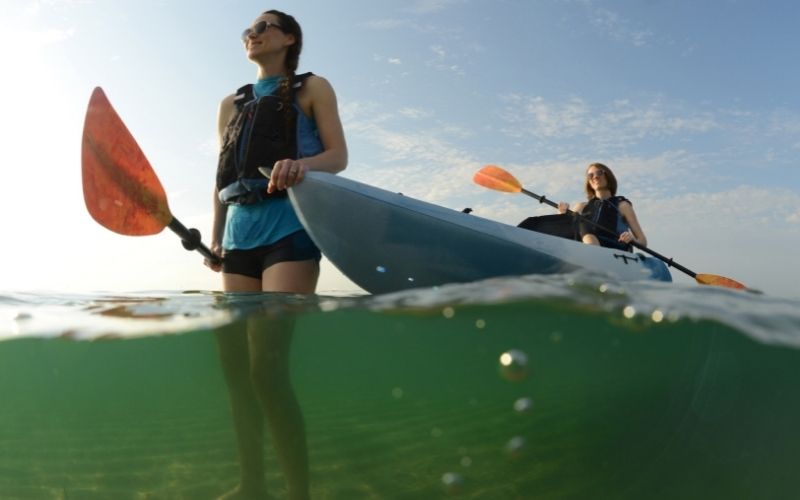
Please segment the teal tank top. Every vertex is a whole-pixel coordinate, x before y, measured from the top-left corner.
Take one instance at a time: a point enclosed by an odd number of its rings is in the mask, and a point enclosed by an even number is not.
[[[269,198],[257,203],[248,205],[228,205],[222,245],[225,250],[243,250],[271,244],[303,228],[287,196],[278,198]],[[304,113],[296,101],[293,105],[297,111],[297,138],[298,158],[314,156],[322,152],[323,148],[315,121]],[[256,97],[272,94],[277,88],[283,77],[276,76],[258,80],[254,85],[253,92]]]

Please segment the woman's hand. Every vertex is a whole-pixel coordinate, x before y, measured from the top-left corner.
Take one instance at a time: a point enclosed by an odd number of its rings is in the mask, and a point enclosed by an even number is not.
[[[559,201],[558,206],[559,213],[564,214],[569,210],[569,204],[565,202],[560,202]]]
[[[210,251],[219,258],[217,261],[213,263],[208,259],[204,259],[204,264],[208,267],[215,272],[220,272],[222,268],[222,252],[221,245],[218,243],[211,244]]]
[[[309,167],[299,160],[284,159],[276,162],[273,166],[269,184],[267,188],[267,193],[272,193],[277,190],[283,190],[297,184],[302,181]]]
[[[619,241],[624,243],[629,244],[632,242],[636,242],[637,241],[635,236],[632,231],[627,230],[629,231],[625,231],[619,235]]]

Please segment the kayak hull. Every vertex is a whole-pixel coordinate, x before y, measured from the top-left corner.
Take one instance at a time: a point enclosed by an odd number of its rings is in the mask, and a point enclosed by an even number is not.
[[[470,282],[500,276],[566,273],[582,269],[604,272],[623,280],[653,279],[671,281],[669,272],[661,261],[638,254],[598,247],[523,229],[436,205],[323,172],[309,172],[303,182],[289,189],[289,196],[303,226],[326,257],[346,276],[366,291],[375,294],[454,283]]]

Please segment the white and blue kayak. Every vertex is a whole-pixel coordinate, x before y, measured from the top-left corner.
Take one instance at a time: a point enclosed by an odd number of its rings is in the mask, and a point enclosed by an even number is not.
[[[289,196],[301,222],[324,255],[346,276],[363,289],[374,294],[387,293],[413,288],[469,282],[500,276],[567,273],[583,269],[606,274],[623,281],[649,280],[673,281],[666,265],[658,259],[641,254],[588,245],[567,239],[513,226],[433,204],[351,180],[344,177],[321,172],[309,172],[303,182],[289,189]]]

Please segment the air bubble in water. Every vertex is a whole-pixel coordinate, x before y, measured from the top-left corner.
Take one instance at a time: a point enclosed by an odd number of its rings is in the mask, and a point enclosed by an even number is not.
[[[507,380],[516,382],[523,380],[527,377],[528,369],[528,358],[526,354],[519,350],[510,350],[501,354],[499,361],[499,368],[501,376]]]
[[[506,452],[509,457],[515,459],[521,457],[526,447],[526,442],[524,437],[520,436],[515,436],[509,440],[505,447]]]
[[[635,317],[636,313],[636,311],[634,307],[629,305],[630,306],[626,306],[623,310],[623,316],[628,319],[631,319]]]
[[[520,414],[525,414],[530,412],[533,408],[534,404],[532,399],[528,397],[524,397],[517,399],[514,403],[513,407],[516,412]]]
[[[463,489],[464,484],[464,480],[463,476],[457,473],[448,472],[442,475],[441,480],[445,490],[449,494],[456,494],[460,493]]]

